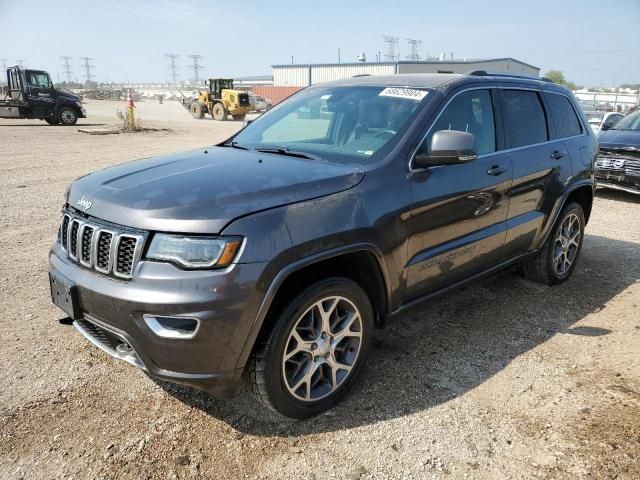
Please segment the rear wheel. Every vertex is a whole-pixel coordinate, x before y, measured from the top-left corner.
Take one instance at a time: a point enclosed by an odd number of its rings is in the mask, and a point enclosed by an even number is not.
[[[58,113],[58,120],[60,124],[69,126],[74,125],[77,121],[77,113],[73,108],[69,107],[62,107]]]
[[[193,117],[197,119],[202,119],[204,116],[204,105],[200,102],[196,101],[191,103],[190,109]]]
[[[576,265],[583,241],[585,220],[583,210],[579,204],[571,203],[563,209],[554,228],[538,255],[524,263],[524,272],[526,277],[533,280],[551,285],[560,283],[568,279]]]
[[[246,378],[254,395],[272,409],[287,417],[301,419],[316,415],[333,407],[348,393],[361,369],[370,346],[373,332],[373,313],[370,301],[364,291],[353,281],[343,278],[330,278],[316,283],[293,298],[288,306],[284,308],[268,336],[260,343],[247,364]]]
[[[220,121],[222,121],[226,120],[227,116],[227,112],[223,104],[221,103],[216,103],[213,107],[212,111],[212,115],[213,119]]]
[[[233,120],[236,121],[244,121],[246,116],[246,114],[240,114],[238,115],[232,115]]]

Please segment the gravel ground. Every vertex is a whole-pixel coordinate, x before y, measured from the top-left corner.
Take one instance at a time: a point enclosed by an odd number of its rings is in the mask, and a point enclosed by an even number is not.
[[[112,359],[89,344],[73,328],[59,323],[62,313],[50,304],[47,276],[47,252],[56,230],[64,191],[72,179],[102,167],[146,156],[205,146],[225,138],[239,126],[236,122],[195,121],[175,103],[141,103],[138,108],[146,125],[172,129],[168,132],[95,136],[80,133],[74,128],[48,126],[45,122],[0,120],[0,247],[4,255],[0,264],[0,383],[0,478],[298,478],[302,479],[409,478],[539,478],[640,479],[640,197],[612,191],[597,196],[579,264],[571,280],[555,289],[528,282],[515,271],[505,272],[408,313],[377,334],[372,355],[354,393],[337,409],[310,421],[291,422],[268,413],[243,391],[233,401],[219,401],[193,390],[153,381],[140,371]],[[115,110],[123,105],[109,102],[87,103],[90,118],[80,122],[83,126],[113,124]]]

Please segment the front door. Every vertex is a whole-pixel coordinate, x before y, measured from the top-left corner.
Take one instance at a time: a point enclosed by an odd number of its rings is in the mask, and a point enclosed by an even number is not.
[[[26,87],[27,99],[33,116],[46,116],[46,114],[54,109],[56,100],[54,94],[54,90],[48,73],[40,71],[28,70],[25,72],[26,78]]]
[[[430,129],[418,151],[427,150],[432,134],[442,130],[455,130],[473,133],[478,159],[465,164],[445,165],[412,172],[410,178],[412,205],[406,219],[409,233],[407,263],[405,268],[406,280],[406,299],[411,300],[480,271],[500,261],[506,236],[506,222],[509,203],[508,194],[512,181],[511,159],[508,153],[500,153],[499,148],[501,143],[496,126],[495,103],[495,92],[490,89],[473,89],[456,94],[443,109]]]

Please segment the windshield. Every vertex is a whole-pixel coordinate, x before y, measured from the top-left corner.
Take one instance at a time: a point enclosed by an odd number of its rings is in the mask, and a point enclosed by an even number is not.
[[[619,130],[636,130],[636,131],[640,130],[640,110],[628,115],[619,121],[612,129]]]
[[[401,131],[406,128],[422,103],[428,95],[428,91],[409,88],[390,88],[370,86],[312,88],[298,93],[242,130],[234,139],[234,145],[252,149],[279,149],[305,153],[331,161],[359,164],[372,164],[397,143]]]

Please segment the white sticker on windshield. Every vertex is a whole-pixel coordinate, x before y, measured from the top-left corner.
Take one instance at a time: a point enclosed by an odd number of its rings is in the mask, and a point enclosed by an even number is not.
[[[381,96],[393,97],[409,99],[420,101],[427,96],[428,92],[427,91],[407,88],[392,87],[388,87],[378,94]]]
[[[329,94],[325,94],[325,95],[320,96],[321,100],[328,100],[333,95]]]

